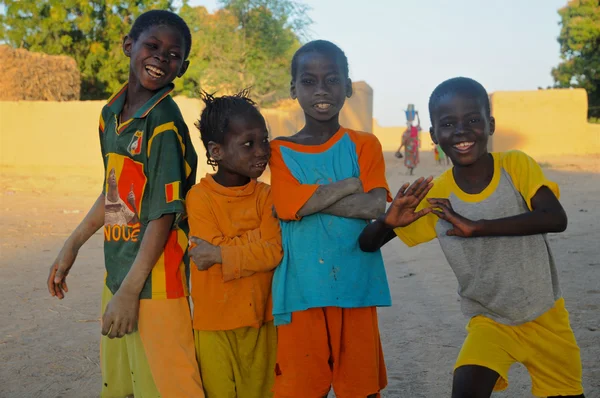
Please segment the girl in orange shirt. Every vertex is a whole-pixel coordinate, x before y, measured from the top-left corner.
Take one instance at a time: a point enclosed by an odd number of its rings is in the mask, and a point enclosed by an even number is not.
[[[204,93],[203,98],[206,106],[197,125],[206,150],[207,163],[217,168],[216,174],[208,174],[189,191],[186,202],[190,228],[190,255],[196,267],[192,267],[192,297],[194,305],[193,324],[198,361],[207,398],[215,397],[262,398],[271,396],[276,358],[276,330],[273,324],[271,293],[272,270],[281,262],[282,254],[280,227],[272,212],[273,207],[269,185],[256,181],[265,170],[270,157],[268,133],[264,119],[245,91],[233,96],[217,97]]]

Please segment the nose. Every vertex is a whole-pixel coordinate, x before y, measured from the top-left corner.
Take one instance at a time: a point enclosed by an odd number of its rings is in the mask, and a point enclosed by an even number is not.
[[[455,134],[463,134],[465,131],[465,125],[464,123],[459,121],[458,123],[457,121],[456,127]]]
[[[270,153],[270,147],[269,143],[264,143],[261,145],[256,145],[255,148],[255,157],[260,158],[269,157]]]
[[[157,50],[154,55],[156,59],[160,62],[164,62],[168,63],[169,61],[169,56],[168,52],[164,51]]]
[[[315,95],[324,96],[329,94],[327,87],[324,81],[319,81],[316,86]]]

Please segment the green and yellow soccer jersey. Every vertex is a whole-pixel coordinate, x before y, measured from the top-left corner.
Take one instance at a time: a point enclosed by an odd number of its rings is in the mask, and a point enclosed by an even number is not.
[[[144,233],[150,221],[157,219],[166,214],[176,213],[176,219],[163,252],[145,284],[140,297],[144,299],[153,298],[178,298],[188,295],[189,262],[187,255],[187,224],[184,200],[188,191],[195,184],[197,161],[197,156],[190,139],[188,130],[179,109],[169,94],[174,87],[170,84],[156,94],[138,110],[132,119],[120,122],[119,118],[125,102],[127,88],[127,83],[110,98],[101,113],[99,131],[105,170],[105,182],[103,188],[105,199],[104,249],[106,272],[106,284],[114,295],[130,269],[139,250]]]

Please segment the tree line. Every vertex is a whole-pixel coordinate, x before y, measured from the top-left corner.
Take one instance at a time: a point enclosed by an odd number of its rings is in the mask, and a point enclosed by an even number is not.
[[[307,6],[294,0],[220,0],[220,9],[211,14],[203,7],[191,7],[186,0],[176,10],[173,0],[3,0],[4,12],[0,17],[0,39],[11,46],[54,55],[70,55],[77,61],[81,74],[81,100],[106,99],[128,78],[128,64],[121,48],[123,36],[127,34],[135,18],[149,9],[164,9],[176,12],[187,22],[192,34],[192,49],[190,55],[190,68],[184,77],[176,80],[175,93],[196,98],[201,88],[210,92],[230,93],[245,87],[252,87],[252,93],[261,105],[269,105],[289,96],[289,61],[306,33],[311,21],[307,13]]]
[[[195,97],[201,89],[212,92],[228,93],[251,86],[253,94],[261,105],[270,105],[288,96],[290,59],[305,37],[311,21],[307,13],[308,7],[298,0],[220,0],[220,9],[211,14],[203,7],[190,7],[187,0],[176,10],[173,0],[1,0],[5,10],[0,16],[0,40],[14,47],[50,54],[71,55],[77,62],[82,76],[81,89],[82,99],[105,99],[127,79],[128,66],[120,46],[123,37],[128,31],[135,17],[150,9],[166,9],[177,12],[190,25],[194,45],[190,55],[191,66],[186,75],[176,81],[175,93]],[[588,90],[589,119],[600,123],[600,6],[598,0],[571,0],[559,10],[561,31],[558,38],[562,61],[551,71],[555,88],[579,87]]]

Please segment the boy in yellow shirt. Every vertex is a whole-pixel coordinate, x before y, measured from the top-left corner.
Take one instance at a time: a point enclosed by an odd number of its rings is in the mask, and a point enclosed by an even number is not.
[[[556,184],[546,179],[540,167],[532,158],[521,152],[487,153],[487,142],[495,127],[486,90],[476,81],[466,78],[455,78],[442,83],[434,90],[429,103],[432,124],[431,136],[455,165],[433,181],[421,178],[411,185],[402,186],[388,211],[365,228],[360,237],[361,248],[366,251],[375,251],[397,235],[410,247],[437,238],[458,280],[462,311],[470,320],[467,326],[468,333],[455,365],[452,398],[475,397],[490,397],[493,390],[502,390],[508,386],[508,370],[513,363],[520,362],[527,368],[532,380],[532,391],[535,396],[548,397],[560,396],[583,397],[580,353],[572,331],[559,286],[556,267],[546,234],[565,231],[567,224],[567,217],[558,199],[560,190]]]

